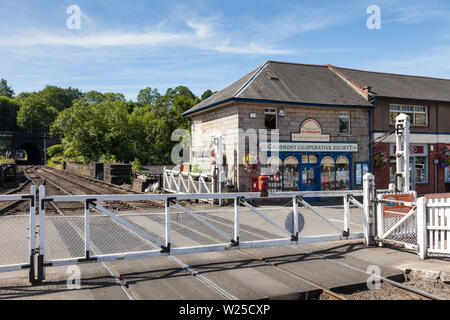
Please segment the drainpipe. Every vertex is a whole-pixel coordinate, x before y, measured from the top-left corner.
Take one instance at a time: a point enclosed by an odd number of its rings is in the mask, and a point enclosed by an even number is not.
[[[438,147],[439,139],[439,120],[438,116],[439,112],[439,103],[436,103],[436,130],[437,134],[436,149],[433,153],[438,156],[439,154],[439,145]],[[438,167],[439,161],[438,159],[434,159],[433,164],[434,162],[434,190],[435,188],[434,192],[437,193],[438,193]]]
[[[373,135],[372,118],[374,109],[369,109],[369,164],[370,172],[373,172],[372,164],[373,164],[372,158],[373,156],[373,149],[372,151],[373,146],[372,145]],[[369,93],[369,97],[371,97],[372,98],[368,101],[372,104],[376,101],[376,96],[374,96]]]

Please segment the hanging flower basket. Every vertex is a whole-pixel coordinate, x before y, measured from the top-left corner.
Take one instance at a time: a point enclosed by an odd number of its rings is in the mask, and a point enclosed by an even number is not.
[[[252,175],[258,172],[259,167],[261,163],[260,159],[256,156],[253,154],[247,154],[243,157],[242,161],[244,165],[244,169],[248,172],[252,174]]]
[[[387,153],[385,152],[380,151],[374,154],[374,163],[376,168],[385,168],[387,163],[389,162],[389,158]]]
[[[450,151],[446,149],[445,149],[441,151],[440,158],[440,162],[442,167],[444,168],[450,166]]]

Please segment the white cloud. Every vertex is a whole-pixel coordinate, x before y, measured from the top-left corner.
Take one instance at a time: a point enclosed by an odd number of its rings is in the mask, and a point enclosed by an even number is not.
[[[81,32],[76,33],[66,30],[57,32],[43,31],[23,31],[18,34],[11,34],[0,39],[0,49],[28,49],[38,51],[42,48],[50,47],[65,48],[89,48],[93,49],[112,48],[130,49],[135,48],[149,48],[158,49],[170,47],[183,47],[232,54],[290,54],[290,50],[279,49],[269,45],[256,42],[241,41],[237,40],[234,44],[227,35],[219,32],[215,29],[211,19],[187,19],[183,21],[186,27],[179,31],[169,30],[165,20],[153,28],[148,27],[142,31],[102,31],[93,33]]]
[[[428,2],[416,2],[410,3],[405,6],[405,3],[401,2],[395,5],[395,7],[388,7],[386,11],[388,18],[382,23],[397,23],[412,24],[434,19],[441,17],[445,17],[446,20],[450,13],[449,8],[443,7],[443,3],[440,3],[437,7],[434,3]]]
[[[450,46],[446,47],[439,47],[429,52],[419,55],[415,55],[407,57],[405,56],[397,60],[383,62],[369,67],[372,70],[387,71],[395,73],[417,75],[436,77],[450,78],[450,64],[444,62],[450,61]]]
[[[242,46],[231,46],[226,43],[215,46],[212,50],[223,53],[242,54],[253,54],[274,55],[287,55],[294,54],[294,51],[285,49],[279,49],[270,47],[266,47],[257,43],[251,42],[247,44]]]
[[[212,26],[208,23],[192,19],[186,21],[186,24],[195,31],[196,35],[201,38],[205,38],[210,37],[214,35],[214,31],[212,30]]]

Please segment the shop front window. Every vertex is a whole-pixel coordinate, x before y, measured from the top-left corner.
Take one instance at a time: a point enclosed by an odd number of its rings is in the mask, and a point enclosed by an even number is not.
[[[342,156],[337,159],[336,164],[336,180],[337,184],[336,189],[339,190],[346,190],[350,189],[350,163],[348,159],[344,156]]]
[[[302,155],[302,164],[317,164],[318,162],[317,156],[313,155]]]
[[[267,162],[267,171],[269,178],[269,189],[273,192],[280,191],[281,189],[281,178],[282,162],[280,158],[275,156],[272,156]]]
[[[420,157],[416,156],[418,157],[411,157],[410,160],[410,164],[414,171],[414,174],[416,183],[426,183],[428,182],[427,161],[427,157]]]
[[[335,163],[332,157],[327,156],[322,159],[321,166],[321,190],[325,191],[330,190],[335,190]]]
[[[411,179],[415,179],[415,183],[428,183],[428,164],[427,166],[428,156],[410,156]],[[391,156],[390,159],[390,182],[395,184],[396,162],[396,158]]]
[[[299,163],[298,161],[295,157],[291,156],[287,158],[286,157],[284,164],[284,190],[289,191],[298,191],[299,189]]]

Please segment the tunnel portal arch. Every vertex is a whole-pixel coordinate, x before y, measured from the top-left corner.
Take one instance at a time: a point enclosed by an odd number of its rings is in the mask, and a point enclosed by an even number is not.
[[[43,152],[41,148],[35,144],[30,142],[26,142],[19,145],[15,150],[23,150],[25,151],[27,156],[27,160],[17,160],[18,165],[19,164],[34,165],[39,165],[43,164],[44,160],[43,159]]]

